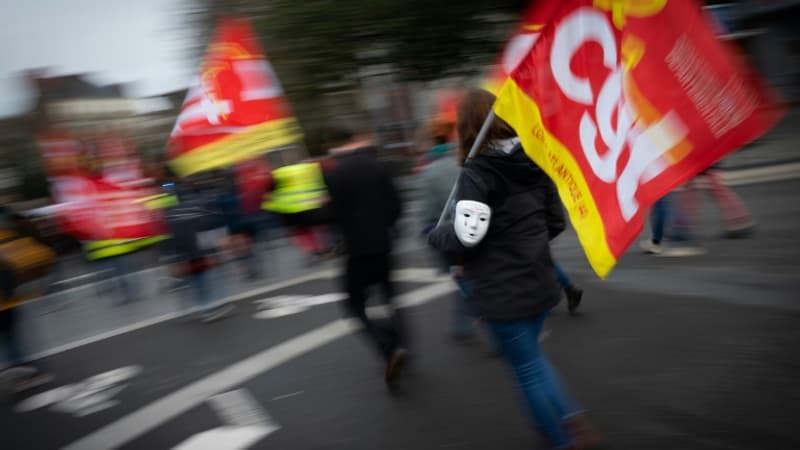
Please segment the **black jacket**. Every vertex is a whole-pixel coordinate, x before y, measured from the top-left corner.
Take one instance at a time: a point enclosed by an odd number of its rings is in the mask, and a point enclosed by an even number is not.
[[[560,291],[550,253],[549,241],[565,229],[564,213],[554,185],[545,173],[528,159],[520,146],[516,145],[509,154],[498,150],[479,155],[465,164],[459,183],[456,200],[475,200],[489,205],[492,209],[489,228],[483,240],[473,248],[465,248],[457,238],[452,221],[444,224],[429,234],[429,243],[438,249],[460,255],[463,262],[465,279],[475,284],[470,301],[477,314],[488,320],[513,320],[533,317],[555,306],[560,298]]]
[[[226,227],[225,217],[220,207],[219,194],[213,191],[183,188],[178,191],[179,204],[170,208],[166,211],[166,220],[172,236],[171,243],[177,260],[185,262],[202,258],[211,253],[210,249],[201,248],[199,244],[199,234],[205,232]]]
[[[323,209],[323,217],[337,224],[341,232],[350,258],[384,254],[391,252],[392,228],[400,216],[401,204],[398,193],[386,168],[378,161],[374,149],[363,148],[335,157],[334,167],[323,175],[331,201]]]

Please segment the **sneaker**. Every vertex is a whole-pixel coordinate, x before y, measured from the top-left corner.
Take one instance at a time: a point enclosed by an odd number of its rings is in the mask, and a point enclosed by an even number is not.
[[[682,246],[670,247],[663,250],[658,256],[665,257],[682,257],[697,256],[702,255],[707,253],[706,250],[700,247],[685,245],[687,246]]]
[[[743,239],[748,238],[753,236],[755,232],[755,225],[750,224],[743,227],[735,228],[730,228],[725,231],[723,235],[724,239]]]
[[[221,319],[225,317],[233,310],[233,306],[229,304],[225,304],[214,308],[202,314],[202,322],[209,323]]]
[[[567,300],[567,304],[568,310],[570,314],[575,314],[582,300],[583,290],[575,286],[569,286],[564,289],[566,296]]]
[[[28,368],[27,373],[18,377],[13,381],[12,388],[14,392],[18,393],[26,391],[49,383],[53,380],[52,376],[35,368]]]
[[[397,348],[391,355],[387,364],[385,375],[385,382],[390,385],[396,382],[405,365],[408,351],[402,348]]]
[[[654,243],[652,240],[640,241],[640,247],[645,254],[651,254],[658,255],[663,252],[663,246],[659,243]]]

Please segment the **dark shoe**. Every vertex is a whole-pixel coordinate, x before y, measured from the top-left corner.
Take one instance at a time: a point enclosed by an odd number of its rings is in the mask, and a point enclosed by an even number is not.
[[[569,286],[564,289],[566,295],[567,301],[568,310],[570,314],[575,314],[582,300],[583,290],[577,287],[573,286]]]
[[[27,373],[16,378],[13,382],[13,391],[19,393],[50,383],[54,379],[51,375],[32,367],[25,366],[18,369],[25,369]]]
[[[407,358],[407,350],[398,347],[392,354],[388,360],[385,375],[385,380],[387,384],[391,385],[396,382],[405,365]]]
[[[605,444],[600,434],[594,428],[590,421],[583,414],[572,417],[564,422],[573,444],[574,449],[587,450],[597,450],[605,448]]]
[[[755,227],[751,225],[742,228],[730,229],[726,230],[722,236],[726,239],[743,239],[752,237],[755,233]]]

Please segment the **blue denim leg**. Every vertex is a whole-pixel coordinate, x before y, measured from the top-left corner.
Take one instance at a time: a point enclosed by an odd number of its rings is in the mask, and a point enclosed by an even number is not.
[[[489,321],[489,327],[502,347],[504,358],[510,363],[526,403],[537,425],[556,448],[568,448],[572,444],[564,425],[564,419],[577,414],[578,410],[574,401],[563,386],[557,374],[541,350],[539,343],[539,336],[547,313],[545,313],[534,319],[509,321]]]
[[[671,204],[670,194],[667,194],[656,202],[653,206],[650,214],[651,218],[652,236],[652,242],[659,245],[663,239],[666,225],[669,216]]]
[[[209,282],[209,275],[208,271],[204,271],[191,274],[189,278],[194,295],[194,299],[197,305],[204,311],[211,309],[213,305]]]
[[[566,289],[572,285],[571,280],[558,263],[554,262],[553,264],[555,268],[558,281],[562,289]]]

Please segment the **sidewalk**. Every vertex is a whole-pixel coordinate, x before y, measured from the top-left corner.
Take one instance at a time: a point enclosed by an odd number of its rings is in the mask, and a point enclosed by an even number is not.
[[[800,108],[794,108],[788,112],[781,122],[761,138],[747,146],[734,152],[722,160],[720,165],[723,170],[732,171],[748,169],[757,167],[772,166],[796,162],[800,162]]]

